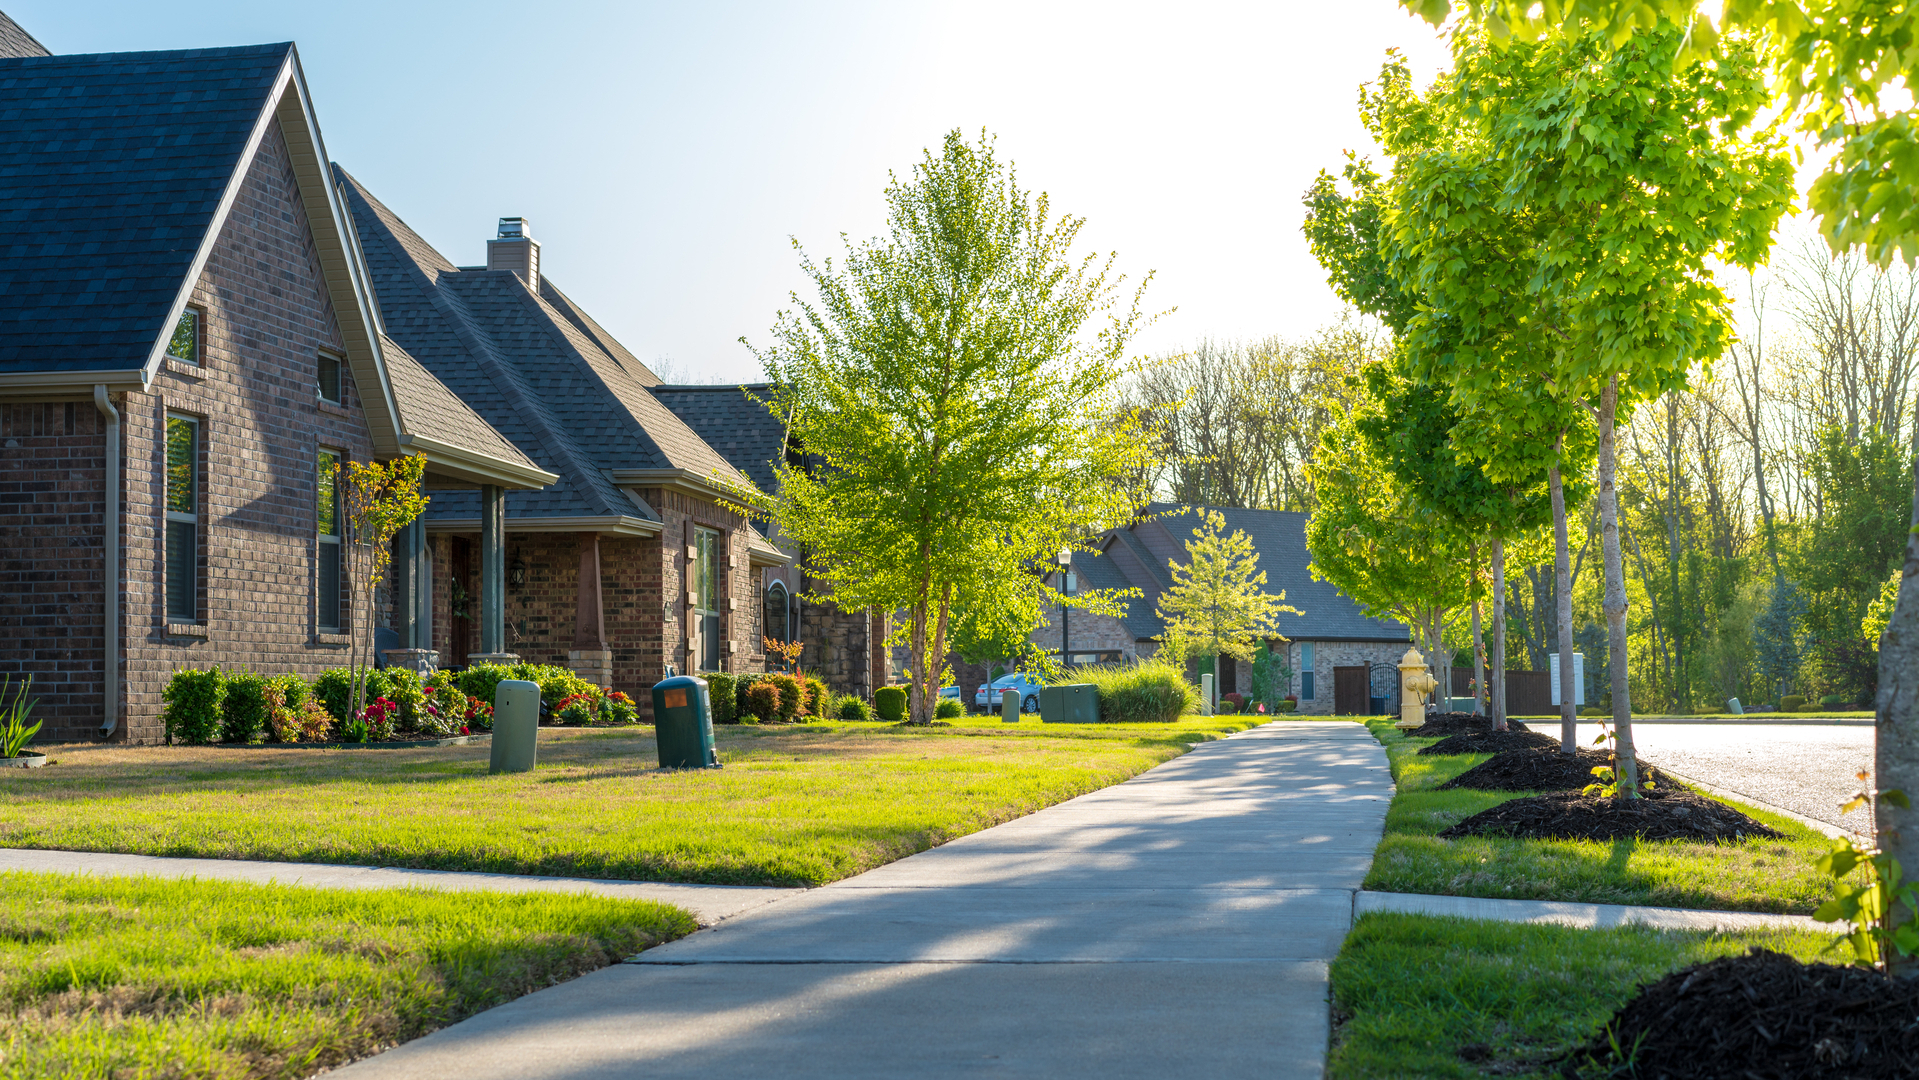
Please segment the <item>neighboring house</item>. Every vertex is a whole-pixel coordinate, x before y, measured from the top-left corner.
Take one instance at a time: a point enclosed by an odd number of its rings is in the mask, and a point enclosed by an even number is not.
[[[1330,584],[1311,577],[1303,513],[1204,506],[1225,516],[1226,532],[1244,531],[1252,541],[1271,594],[1285,593],[1285,602],[1302,613],[1279,615],[1279,629],[1288,641],[1269,640],[1268,647],[1285,654],[1300,712],[1309,714],[1366,713],[1371,695],[1389,696],[1397,690],[1397,663],[1410,643],[1410,633],[1398,622],[1368,617],[1358,604]],[[1081,589],[1139,589],[1142,596],[1127,601],[1123,618],[1070,610],[1064,626],[1069,665],[1128,661],[1156,653],[1165,627],[1156,612],[1159,597],[1174,584],[1169,566],[1189,562],[1186,545],[1200,523],[1195,510],[1158,502],[1147,506],[1131,526],[1105,534],[1096,553],[1076,552],[1071,563]],[[1029,640],[1043,650],[1057,654],[1063,645],[1060,610],[1054,605]],[[1218,692],[1248,691],[1245,666],[1221,657]],[[1058,587],[1057,573],[1048,581]]]
[[[884,646],[889,624],[884,615],[865,611],[843,612],[830,603],[811,603],[805,597],[827,591],[825,585],[807,574],[801,552],[788,551],[795,559],[791,565],[764,568],[759,584],[762,595],[762,625],[765,635],[784,642],[805,642],[799,661],[806,670],[820,674],[835,693],[853,693],[870,698],[873,689],[892,683],[890,654]],[[778,485],[773,462],[799,463],[797,448],[789,446],[785,424],[762,403],[771,395],[768,383],[740,386],[708,385],[655,385],[651,392],[762,491],[774,491]],[[775,544],[790,548],[773,523],[758,522]]]
[[[293,45],[53,57],[3,15],[0,19],[0,450],[0,672],[33,675],[43,740],[159,738],[160,691],[176,668],[217,666],[311,675],[345,662],[348,628],[375,600],[341,580],[337,497],[319,478],[330,464],[423,453],[434,498],[478,503],[472,491],[536,490],[557,480],[389,339],[336,185]]]
[[[390,336],[515,444],[559,474],[542,490],[506,493],[492,512],[503,515],[507,618],[496,642],[470,619],[486,542],[488,505],[471,491],[436,492],[424,518],[403,544],[400,561],[413,598],[398,625],[404,640],[430,642],[448,665],[503,651],[536,662],[566,664],[597,683],[633,690],[650,716],[650,698],[640,692],[671,670],[762,671],[763,570],[789,562],[728,500],[728,492],[751,481],[671,410],[653,393],[660,380],[542,273],[541,246],[521,218],[501,218],[484,266],[455,266],[349,175],[335,166]]]

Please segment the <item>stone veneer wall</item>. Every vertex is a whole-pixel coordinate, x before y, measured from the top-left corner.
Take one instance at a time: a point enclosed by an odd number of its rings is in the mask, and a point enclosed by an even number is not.
[[[203,316],[203,367],[167,364],[148,392],[127,394],[121,406],[124,445],[124,733],[136,742],[160,739],[161,690],[177,668],[214,666],[311,676],[344,662],[346,637],[319,634],[316,624],[316,454],[324,446],[359,461],[372,456],[366,423],[347,372],[342,371],[342,406],[318,400],[318,352],[343,348],[284,141],[276,126],[269,128],[191,297]],[[169,411],[200,418],[200,617],[191,626],[168,622],[164,572],[165,420]],[[89,734],[66,727],[67,738]],[[355,613],[349,596],[344,616]]]

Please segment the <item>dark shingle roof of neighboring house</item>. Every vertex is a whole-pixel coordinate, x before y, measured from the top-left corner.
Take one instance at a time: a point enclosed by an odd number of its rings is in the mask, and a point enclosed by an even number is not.
[[[224,193],[293,47],[289,44],[161,52],[0,58],[0,371],[107,371],[139,368],[148,360],[192,266]]]
[[[387,334],[504,436],[561,478],[542,491],[508,493],[508,514],[512,519],[621,517],[658,522],[658,514],[621,488],[651,485],[639,476],[678,477],[703,483],[714,477],[733,485],[745,478],[647,390],[660,381],[544,278],[537,293],[512,271],[463,270],[456,267],[337,165],[379,299]],[[477,497],[455,493],[435,497],[428,512],[431,518],[457,519],[477,516]]]
[[[1284,592],[1287,604],[1301,610],[1301,615],[1281,614],[1280,629],[1287,637],[1301,640],[1378,641],[1409,641],[1407,629],[1396,621],[1369,617],[1358,604],[1329,583],[1312,579],[1305,537],[1306,513],[1221,507],[1201,507],[1218,512],[1225,518],[1226,532],[1241,531],[1248,535],[1259,557],[1258,568],[1267,574],[1267,591],[1274,595]],[[1151,556],[1135,529],[1162,528],[1182,547],[1200,523],[1195,509],[1166,503],[1149,504],[1134,527],[1111,534],[1111,543],[1124,544],[1153,570],[1160,589],[1171,585],[1171,574],[1164,561]],[[1158,638],[1165,626],[1155,613],[1149,589],[1148,599],[1131,601],[1125,623],[1138,639]],[[1074,566],[1094,584],[1097,576],[1126,577],[1106,554],[1095,558],[1082,555],[1075,556]],[[1148,582],[1126,582],[1145,588]]]
[[[50,51],[3,12],[0,12],[0,58],[11,58],[50,55]]]
[[[762,491],[772,493],[777,486],[772,463],[781,460],[785,452],[786,430],[782,420],[752,398],[765,398],[770,390],[768,384],[749,384],[744,386],[663,384],[651,386],[651,393]]]

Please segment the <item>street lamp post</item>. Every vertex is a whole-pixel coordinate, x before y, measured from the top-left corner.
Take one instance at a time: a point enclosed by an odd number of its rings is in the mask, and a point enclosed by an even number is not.
[[[1073,592],[1073,576],[1070,569],[1072,551],[1066,547],[1057,552],[1057,561],[1061,569],[1061,592],[1063,597]],[[1061,665],[1063,669],[1070,663],[1068,629],[1069,609],[1062,598],[1062,638]]]

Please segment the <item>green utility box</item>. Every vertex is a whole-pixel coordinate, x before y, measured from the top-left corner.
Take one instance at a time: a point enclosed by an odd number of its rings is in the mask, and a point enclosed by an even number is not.
[[[536,763],[538,723],[541,703],[539,686],[534,682],[518,680],[501,680],[496,687],[490,755],[490,773],[532,771]]]
[[[661,768],[718,768],[708,686],[705,680],[690,676],[674,676],[661,681],[651,689],[659,762]]]
[[[1097,690],[1093,684],[1065,684],[1041,687],[1038,693],[1042,723],[1098,723]]]

